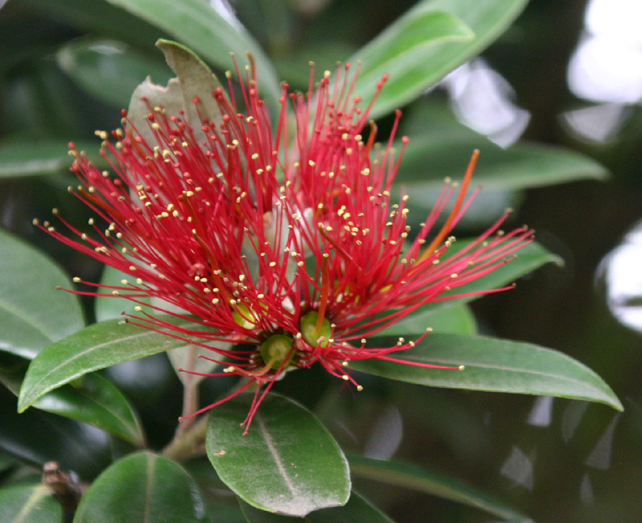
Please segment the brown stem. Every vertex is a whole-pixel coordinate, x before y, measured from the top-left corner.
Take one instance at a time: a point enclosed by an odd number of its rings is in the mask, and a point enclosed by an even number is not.
[[[174,438],[162,452],[163,456],[178,462],[186,461],[191,458],[205,454],[205,441],[208,416],[203,416],[196,421],[193,421],[190,427],[181,431],[179,427]]]
[[[177,430],[173,439],[165,448],[161,453],[163,456],[176,461],[182,462],[197,456],[204,455],[206,451],[205,444],[208,415],[202,415],[199,419],[191,418],[190,426],[184,427],[183,425],[187,420],[183,421]],[[231,395],[237,390],[245,385],[249,378],[242,378],[230,392]]]

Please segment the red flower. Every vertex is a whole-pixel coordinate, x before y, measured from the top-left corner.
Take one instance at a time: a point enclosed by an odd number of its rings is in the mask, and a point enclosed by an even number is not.
[[[350,360],[376,358],[397,361],[392,354],[415,345],[402,339],[393,347],[367,348],[365,340],[426,304],[462,296],[449,292],[504,265],[512,253],[530,241],[532,231],[522,227],[504,235],[499,229],[506,215],[472,243],[451,256],[444,257],[455,238],[447,237],[472,200],[465,197],[477,157],[476,151],[445,223],[428,243],[427,238],[455,191],[455,184],[446,184],[438,201],[412,242],[406,241],[411,231],[407,223],[407,194],[394,204],[390,192],[404,149],[396,156],[391,146],[401,114],[399,110],[386,148],[375,147],[376,127],[371,122],[367,141],[362,136],[369,114],[351,94],[356,76],[348,81],[348,64],[333,84],[326,74],[317,88],[300,95],[289,94],[284,85],[278,124],[274,130],[253,78],[242,85],[246,114],[239,113],[234,99],[229,102],[221,88],[213,93],[223,116],[219,122],[205,121],[197,134],[182,114],[168,115],[160,108],[151,108],[148,119],[156,141],[148,144],[130,121],[109,137],[103,132],[103,152],[117,176],[99,170],[70,144],[76,159],[72,168],[83,184],[74,193],[108,223],[106,231],[91,221],[97,235],[88,236],[62,220],[81,240],[70,239],[46,223],[43,228],[58,239],[133,277],[112,289],[114,294],[141,304],[140,315],[129,320],[151,330],[171,329],[172,335],[212,350],[212,361],[226,365],[224,372],[210,375],[234,374],[251,378],[234,395],[257,383],[255,401],[246,421],[246,431],[264,395],[287,369],[320,363],[331,374],[356,384],[346,368]],[[164,305],[148,306],[158,312],[184,317],[195,324],[194,330],[179,328],[146,311],[142,298],[159,298]],[[257,347],[252,351],[217,349],[216,342],[241,342]],[[288,135],[288,97],[294,108],[297,132],[291,141]]]

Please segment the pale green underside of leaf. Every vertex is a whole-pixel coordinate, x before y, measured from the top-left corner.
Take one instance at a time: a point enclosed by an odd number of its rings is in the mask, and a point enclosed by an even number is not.
[[[350,368],[384,377],[429,386],[486,391],[555,396],[599,402],[610,406],[617,410],[623,410],[622,404],[608,385],[593,371],[581,363],[560,352],[531,344],[480,336],[464,336],[448,334],[430,334],[414,348],[395,353],[390,356],[402,361],[394,362],[375,359],[351,362]],[[374,338],[372,343],[382,346],[394,346],[396,338]],[[453,366],[455,370],[435,369],[413,365],[413,363]],[[462,371],[455,369],[463,365],[466,369]]]
[[[111,296],[97,296],[94,301],[94,310],[97,322],[101,322],[114,319],[122,319],[123,314],[135,315],[135,308],[139,304],[121,297]],[[122,280],[131,278],[131,276],[110,266],[105,266],[99,283],[104,286],[122,286]],[[111,289],[99,288],[98,292],[106,293],[110,293]],[[139,298],[138,300],[149,304],[149,299],[145,298]]]

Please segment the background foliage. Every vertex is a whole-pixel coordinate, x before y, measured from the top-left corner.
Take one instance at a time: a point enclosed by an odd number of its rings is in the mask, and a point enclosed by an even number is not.
[[[346,451],[355,489],[397,521],[453,521],[526,520],[558,522],[623,522],[640,509],[642,402],[639,334],[620,325],[608,311],[597,265],[640,215],[639,106],[625,103],[625,117],[607,140],[591,140],[568,124],[570,111],[600,106],[569,91],[566,68],[581,35],[585,2],[533,0],[522,14],[525,2],[514,0],[405,2],[245,0],[232,3],[242,26],[213,15],[205,0],[9,0],[0,11],[0,159],[1,281],[0,402],[0,521],[62,521],[61,505],[39,483],[36,470],[53,459],[88,483],[112,463],[80,505],[74,521],[91,522],[104,511],[133,522],[146,513],[159,522],[172,506],[184,521],[292,521],[235,500],[203,457],[180,464],[139,448],[162,449],[172,437],[181,407],[181,384],[164,353],[166,338],[146,339],[135,345],[143,359],[132,361],[111,349],[105,361],[92,360],[93,370],[116,364],[95,375],[85,365],[54,377],[44,358],[45,383],[21,404],[36,406],[18,415],[16,398],[29,361],[52,342],[60,344],[84,325],[114,317],[113,302],[100,304],[49,291],[57,285],[70,286],[68,274],[99,281],[102,267],[35,231],[30,221],[59,206],[74,224],[86,221],[88,212],[69,196],[66,145],[70,138],[90,153],[98,148],[92,131],[119,126],[119,108],[127,107],[132,90],[149,74],[159,84],[173,76],[154,43],[165,36],[191,46],[218,72],[230,68],[228,50],[242,56],[250,48],[260,64],[260,81],[267,100],[276,98],[278,79],[287,79],[295,89],[307,86],[309,59],[322,71],[347,58],[364,59],[364,78],[390,72],[394,77],[376,111],[383,134],[390,126],[389,110],[404,107],[403,130],[412,140],[400,177],[413,196],[418,217],[424,214],[445,176],[460,177],[473,147],[483,151],[476,179],[486,187],[462,227],[471,235],[509,205],[516,208],[515,225],[526,222],[538,231],[538,241],[547,249],[506,277],[508,282],[548,261],[564,260],[565,268],[549,262],[508,292],[472,304],[431,312],[444,341],[475,332],[556,348],[594,369],[611,386],[626,408],[624,415],[601,405],[572,400],[437,388],[361,375],[366,391],[354,397],[317,370],[292,373],[277,389],[306,406],[291,406],[295,421],[311,410]],[[492,68],[496,76],[468,75],[469,89],[479,91],[476,107],[493,107],[493,91],[503,103],[530,113],[521,141],[504,150],[509,139],[490,131],[464,111],[462,76],[452,77],[425,96],[419,95],[456,66],[477,55],[499,37],[468,72]],[[312,512],[310,521],[390,521],[363,498],[353,493],[346,507]],[[202,401],[207,405],[232,383],[219,378],[201,382]],[[209,435],[210,459],[216,461],[224,432],[214,442]],[[126,499],[131,511],[122,513],[113,507]],[[433,32],[412,32],[423,20]],[[118,485],[137,485],[138,490],[111,491]],[[461,124],[462,120],[487,133],[489,138]],[[602,390],[606,403],[618,401]],[[235,415],[220,408],[215,416]],[[177,486],[166,493],[163,483]],[[222,479],[227,473],[214,463]]]

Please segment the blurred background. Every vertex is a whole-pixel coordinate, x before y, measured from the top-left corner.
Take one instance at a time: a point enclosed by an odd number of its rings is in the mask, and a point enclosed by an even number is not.
[[[515,290],[489,296],[472,304],[480,332],[539,344],[563,351],[594,369],[615,390],[626,410],[620,414],[602,405],[559,399],[432,389],[363,376],[366,391],[357,398],[333,386],[309,393],[308,402],[345,447],[373,457],[406,459],[462,479],[517,507],[538,522],[634,523],[642,512],[642,70],[642,3],[638,0],[532,0],[510,29],[479,57],[461,66],[423,97],[404,109],[403,133],[434,135],[455,121],[474,131],[442,161],[455,163],[462,174],[476,140],[488,139],[503,148],[523,139],[573,148],[599,161],[610,173],[609,179],[580,181],[516,191],[499,185],[488,187],[462,227],[472,233],[508,205],[516,209],[511,225],[526,223],[537,231],[537,240],[566,261],[563,269],[550,263],[519,282]],[[32,151],[72,139],[92,144],[94,130],[115,128],[135,86],[149,74],[159,84],[173,76],[151,47],[160,34],[143,22],[117,17],[112,7],[103,2],[39,0],[0,2],[0,161],[0,224],[53,255],[72,275],[97,281],[102,267],[33,230],[31,219],[60,206],[70,220],[80,224],[87,212],[66,193],[72,175]],[[307,85],[309,60],[314,60],[321,72],[365,44],[414,3],[407,0],[240,0],[229,2],[211,0],[216,7],[246,26],[273,59],[279,75],[301,89]],[[152,443],[161,446],[171,435],[180,407],[180,384],[163,354],[109,372],[141,408]],[[493,518],[470,507],[361,479],[356,486],[399,522],[435,521],[489,523]],[[282,391],[300,390],[311,377],[302,371],[280,384]],[[28,158],[31,176],[13,176],[11,158]],[[438,175],[446,168],[430,157],[422,165]],[[109,31],[100,25],[100,18],[113,17]],[[146,384],[131,378],[145,371]],[[205,383],[212,396],[220,384]],[[382,137],[391,122],[381,121]]]

